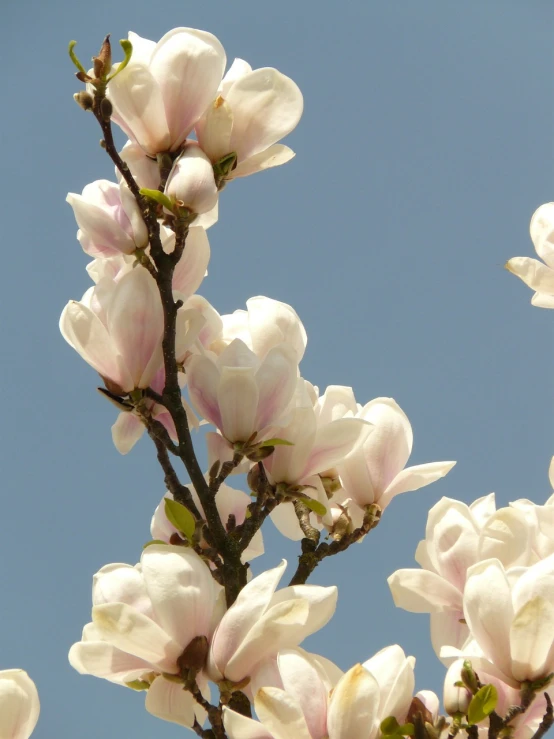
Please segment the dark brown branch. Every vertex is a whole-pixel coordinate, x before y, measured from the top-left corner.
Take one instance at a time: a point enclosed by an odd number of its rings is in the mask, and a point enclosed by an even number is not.
[[[543,718],[537,730],[533,735],[532,739],[542,739],[548,731],[554,724],[554,709],[552,701],[549,694],[546,691],[544,694],[547,704],[547,708]]]

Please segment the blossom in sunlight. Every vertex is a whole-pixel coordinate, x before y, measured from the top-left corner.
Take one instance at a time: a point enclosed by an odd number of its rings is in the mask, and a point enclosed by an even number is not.
[[[128,35],[133,47],[132,58],[127,66],[108,83],[108,94],[113,106],[112,120],[119,125],[132,141],[140,145],[146,153],[154,157],[158,152],[177,151],[215,96],[224,72],[226,61],[224,49],[216,37],[204,31],[188,28],[175,28],[164,35],[158,43],[142,38],[133,32]]]
[[[554,308],[554,203],[547,203],[540,206],[533,214],[530,225],[530,234],[537,254],[543,261],[528,257],[516,257],[509,260],[506,264],[506,268],[518,277],[535,292],[531,300],[532,304],[538,307],[549,308]]]
[[[186,726],[192,726],[195,716],[201,721],[206,717],[190,693],[184,690],[182,677],[189,670],[193,670],[202,693],[209,697],[207,679],[203,670],[211,637],[224,608],[223,590],[214,580],[208,567],[192,549],[178,546],[152,544],[143,551],[140,565],[113,564],[103,568],[94,576],[92,620],[83,630],[82,640],[71,647],[68,660],[79,673],[92,675],[147,692],[145,706],[155,716]]]
[[[105,180],[99,180],[85,186],[81,195],[69,193],[66,199],[73,209],[79,228],[77,237],[84,251],[92,257],[109,257],[120,253],[131,254],[138,248],[145,248],[148,243],[148,231],[135,198],[123,182],[119,185]]]
[[[281,650],[298,646],[306,637],[322,628],[331,618],[335,610],[337,598],[337,587],[323,587],[312,585],[291,586],[275,591],[286,567],[285,560],[280,565],[257,576],[242,589],[236,600],[220,621],[212,640],[209,659],[209,676],[214,681],[227,680],[237,683],[251,676],[263,661],[275,655]]]
[[[216,206],[218,199],[218,193],[214,178],[212,165],[207,157],[195,142],[189,142],[185,147],[183,152],[175,162],[168,178],[165,188],[165,194],[176,201],[179,206],[186,208],[196,214],[208,213]]]
[[[0,670],[0,738],[5,739],[29,739],[38,721],[40,709],[39,697],[35,684],[24,670],[16,669]]]
[[[187,366],[188,388],[192,405],[201,416],[217,427],[229,442],[246,442],[256,436],[259,442],[279,420],[287,408],[293,396],[297,380],[297,362],[295,352],[286,345],[279,345],[270,350],[262,361],[239,339],[234,339],[218,357],[202,356],[192,356]]]
[[[294,129],[299,122],[303,109],[303,96],[297,85],[289,78],[273,68],[264,68],[253,70],[249,64],[241,59],[236,59],[223,79],[215,98],[195,127],[198,140],[202,148],[214,164],[230,153],[236,153],[236,167],[224,173],[224,179],[246,176],[265,169],[283,164],[294,156],[294,152],[288,147],[277,143]]]

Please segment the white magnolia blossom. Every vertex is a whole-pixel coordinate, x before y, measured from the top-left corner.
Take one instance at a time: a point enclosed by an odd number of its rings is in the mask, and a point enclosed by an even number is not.
[[[538,307],[554,308],[554,203],[546,203],[538,208],[533,215],[530,224],[530,234],[537,254],[544,262],[528,257],[516,257],[509,260],[506,264],[506,268],[518,277],[535,292],[530,303]]]
[[[142,38],[133,32],[128,35],[133,47],[132,58],[127,66],[108,83],[108,94],[113,106],[112,120],[119,125],[132,141],[140,145],[146,153],[154,157],[159,153],[178,150],[215,96],[224,72],[226,61],[224,49],[216,37],[204,31],[188,28],[176,28],[165,34],[158,43]]]
[[[497,677],[512,687],[518,688],[522,681],[533,681],[545,678],[554,672],[554,554],[545,559],[527,568],[519,567],[506,570],[498,559],[489,559],[469,567],[463,600],[463,613],[471,634],[471,639],[459,650],[449,647],[443,647],[442,657],[467,656],[478,673],[482,671]]]
[[[81,195],[69,193],[66,199],[73,209],[79,228],[77,237],[84,251],[91,256],[106,258],[120,253],[131,254],[138,248],[145,248],[149,241],[147,228],[135,198],[123,182],[119,185],[105,180],[99,180],[85,186]]]
[[[201,416],[215,425],[229,442],[246,442],[256,434],[256,441],[261,441],[278,422],[289,405],[295,390],[297,379],[297,364],[295,352],[285,344],[277,346],[270,350],[262,361],[239,339],[234,339],[218,357],[202,356],[192,356],[187,366],[188,388],[192,405]]]
[[[0,739],[29,739],[38,721],[40,709],[39,697],[35,684],[24,670],[17,669],[0,670]]]
[[[81,674],[90,674],[122,685],[147,690],[145,706],[148,711],[161,718],[191,727],[195,716],[202,722],[206,715],[179,681],[167,679],[164,674],[179,677],[183,668],[187,666],[187,648],[193,648],[199,638],[205,638],[205,647],[199,646],[201,667],[207,653],[207,646],[224,609],[223,590],[215,581],[203,560],[189,547],[152,544],[143,551],[140,565],[113,564],[103,568],[94,576],[92,622],[84,627],[82,640],[73,645],[69,653],[70,664]],[[203,693],[210,696],[206,677],[201,670],[196,679]]]
[[[277,143],[294,129],[299,122],[303,109],[303,98],[298,86],[289,78],[273,68],[264,68],[253,70],[249,64],[241,59],[236,59],[219,87],[217,96],[197,123],[195,129],[199,143],[214,164],[233,151],[237,156],[237,166],[224,179],[230,179],[249,175],[259,171],[285,163],[295,155],[289,147]]]
[[[168,178],[165,188],[165,194],[176,201],[179,206],[186,208],[196,214],[207,213],[215,208],[218,200],[218,191],[214,179],[213,168],[208,158],[196,142],[188,142],[183,152],[175,162]]]
[[[245,521],[248,505],[252,502],[250,496],[240,490],[233,488],[223,482],[215,496],[216,506],[224,527],[227,523],[230,516],[234,517],[236,525],[240,525]],[[152,519],[150,531],[153,539],[170,542],[175,535],[179,536],[178,530],[168,519],[165,512],[165,498],[173,499],[173,495],[168,491],[160,503],[156,508]],[[242,562],[248,562],[264,553],[264,547],[262,533],[259,529],[241,556]],[[189,490],[194,501],[201,514],[204,514],[203,507],[194,486],[189,486]],[[208,546],[205,541],[201,541],[200,546]]]
[[[331,618],[335,610],[337,598],[337,587],[323,587],[312,585],[289,586],[277,591],[277,586],[287,566],[284,560],[279,566],[263,573],[252,580],[242,589],[236,600],[222,618],[212,639],[209,660],[209,674],[211,679],[217,681],[224,679],[237,683],[252,675],[261,663],[284,649],[296,647],[308,636],[323,627]]]

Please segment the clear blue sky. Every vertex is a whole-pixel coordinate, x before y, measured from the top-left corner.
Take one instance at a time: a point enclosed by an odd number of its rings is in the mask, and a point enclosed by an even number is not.
[[[501,503],[523,496],[543,503],[548,493],[547,466],[554,449],[552,312],[530,308],[531,292],[502,268],[508,257],[532,254],[527,222],[537,205],[553,199],[554,81],[554,9],[551,0],[357,0],[205,1],[84,0],[8,0],[3,8],[2,75],[2,267],[1,274],[2,408],[0,554],[0,668],[25,667],[37,683],[43,708],[36,735],[40,739],[167,738],[189,735],[146,714],[142,696],[93,678],[77,676],[67,662],[67,650],[89,618],[91,575],[105,563],[137,561],[164,484],[147,439],[125,459],[115,451],[109,435],[116,411],[96,393],[97,377],[62,340],[56,324],[66,300],[80,297],[89,284],[66,193],[113,174],[93,119],[76,107],[71,95],[80,88],[66,54],[67,41],[75,38],[83,61],[96,53],[106,32],[123,39],[129,29],[156,40],[174,26],[191,26],[214,32],[226,47],[228,58],[243,57],[256,67],[273,65],[296,80],[305,95],[305,117],[287,142],[298,154],[289,165],[233,184],[222,195],[219,224],[210,231],[213,262],[201,292],[223,313],[242,307],[248,297],[261,293],[293,304],[310,336],[302,374],[316,384],[352,384],[360,403],[380,395],[394,396],[410,417],[415,435],[413,463],[456,458],[458,465],[445,481],[394,501],[376,532],[349,552],[323,564],[313,582],[340,583],[339,610],[331,624],[305,644],[346,668],[395,641],[417,657],[417,687],[440,690],[444,672],[429,646],[428,618],[395,610],[385,580],[396,568],[412,566],[414,549],[423,532],[428,508],[443,495],[470,501],[495,489]],[[274,566],[284,550],[292,564],[296,550],[269,531],[264,565]]]

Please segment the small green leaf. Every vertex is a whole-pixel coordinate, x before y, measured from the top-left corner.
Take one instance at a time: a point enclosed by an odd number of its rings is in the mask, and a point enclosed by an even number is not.
[[[129,688],[136,691],[144,691],[149,689],[150,685],[147,681],[142,681],[144,680],[137,679],[124,684]]]
[[[178,531],[182,532],[189,541],[191,541],[195,531],[195,520],[193,515],[185,506],[178,502],[169,498],[165,498],[165,514],[169,521],[176,527]]]
[[[167,542],[166,542],[162,540],[154,539],[155,540],[151,540],[144,544],[142,548],[143,550],[152,545],[167,545]]]
[[[393,716],[389,716],[391,717],[386,718],[381,722],[380,727],[381,732],[386,736],[392,736],[396,734],[399,727],[398,720]]]
[[[498,694],[496,689],[492,684],[482,686],[473,697],[469,705],[467,716],[470,724],[477,724],[482,721],[493,712],[497,704],[498,698]]]
[[[415,732],[415,728],[413,724],[409,723],[407,723],[400,726],[399,725],[398,733],[402,736],[413,736]]]
[[[174,204],[170,198],[163,193],[158,190],[145,188],[141,188],[139,193],[148,199],[160,204],[167,209],[173,213],[174,208]]]
[[[131,58],[133,49],[132,44],[129,40],[125,39],[119,41],[124,53],[124,59],[119,65],[115,71],[109,76],[107,81],[109,82],[127,66]]]
[[[262,442],[259,445],[260,448],[271,446],[277,446],[281,445],[288,446],[293,446],[294,443],[284,439],[277,438],[273,438]]]
[[[84,68],[82,64],[76,55],[74,51],[74,47],[76,46],[77,42],[73,40],[69,42],[68,48],[68,52],[72,62],[79,71],[86,77],[88,77],[88,74]]]
[[[325,506],[318,501],[314,499],[306,497],[300,499],[303,504],[308,508],[315,513],[320,516],[325,516],[327,510]]]

